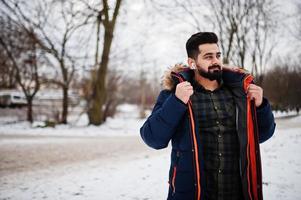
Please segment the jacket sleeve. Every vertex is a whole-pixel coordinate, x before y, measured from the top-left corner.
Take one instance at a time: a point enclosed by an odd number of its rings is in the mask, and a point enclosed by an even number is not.
[[[140,129],[140,133],[143,140],[147,145],[153,148],[157,149],[161,149],[167,147],[170,140],[175,132],[178,125],[181,119],[184,115],[188,107],[180,100],[176,97],[174,93],[163,89],[159,95],[156,103],[151,114]]]
[[[275,123],[274,118],[271,107],[267,99],[265,98],[263,98],[263,102],[262,103],[256,110],[257,119],[259,136],[259,142],[262,143],[269,139],[273,134],[274,133],[276,124]]]

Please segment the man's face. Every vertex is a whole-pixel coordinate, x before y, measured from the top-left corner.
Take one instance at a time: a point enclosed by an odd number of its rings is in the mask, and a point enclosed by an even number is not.
[[[203,45],[199,45],[199,53],[196,59],[196,63],[197,71],[198,69],[200,75],[211,80],[217,80],[221,78],[222,63],[221,58],[221,53],[217,44],[201,44]]]
[[[221,59],[221,53],[217,44],[201,44],[203,45],[199,45],[199,54],[196,61],[197,66],[207,72],[212,72],[218,68],[216,67],[211,67],[219,64],[220,68],[222,64]]]

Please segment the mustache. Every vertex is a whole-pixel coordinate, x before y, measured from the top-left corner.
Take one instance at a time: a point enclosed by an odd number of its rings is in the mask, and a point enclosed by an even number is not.
[[[215,65],[212,65],[208,67],[208,71],[214,70],[213,71],[221,70],[221,66],[217,64],[213,64]]]

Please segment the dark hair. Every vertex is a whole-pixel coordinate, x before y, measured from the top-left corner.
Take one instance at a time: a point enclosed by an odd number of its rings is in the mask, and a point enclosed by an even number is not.
[[[199,45],[209,43],[218,43],[218,38],[216,34],[212,32],[199,32],[194,34],[187,40],[186,45],[186,49],[188,57],[196,59],[195,58],[198,56],[199,52]]]

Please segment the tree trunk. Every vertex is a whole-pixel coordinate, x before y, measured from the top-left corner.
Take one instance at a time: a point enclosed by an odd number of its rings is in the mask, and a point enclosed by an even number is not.
[[[64,86],[63,87],[63,96],[62,109],[63,107],[62,114],[61,123],[66,124],[67,124],[68,108],[69,101],[68,96],[68,87]]]
[[[223,60],[223,64],[229,64],[229,59],[226,57],[224,57]]]
[[[104,115],[103,106],[106,101],[106,77],[109,60],[110,51],[113,38],[114,29],[120,6],[122,0],[117,0],[113,14],[112,20],[109,19],[109,8],[107,0],[103,0],[103,6],[104,4],[103,12],[105,17],[103,23],[105,31],[104,36],[104,42],[102,55],[100,64],[97,73],[97,75],[94,86],[93,84],[92,96],[88,111],[89,123],[95,125],[101,125],[104,121]]]
[[[32,102],[33,98],[31,97],[27,97],[27,120],[31,123],[33,123],[33,119],[32,106]]]
[[[90,107],[88,112],[89,118],[89,123],[95,125],[100,125],[103,121],[103,110],[102,108],[105,102],[106,96],[105,80],[105,76],[103,75],[101,75],[96,81],[93,92],[93,95],[91,101],[91,107]],[[99,69],[99,71],[104,71]],[[101,73],[104,74],[104,72]]]
[[[88,112],[89,118],[89,123],[94,125],[98,125],[102,124],[104,119],[103,114],[103,110],[102,108],[105,103],[106,97],[106,75],[108,66],[110,50],[112,42],[113,36],[113,26],[111,25],[107,25],[107,27],[105,31],[104,40],[104,46],[100,66],[97,72],[97,77],[93,90],[91,105]]]
[[[141,103],[140,108],[140,118],[142,119],[146,117],[145,109],[146,105],[145,106],[146,102],[146,97],[144,85],[143,84],[141,91],[141,97],[140,102],[141,100],[140,105]]]

